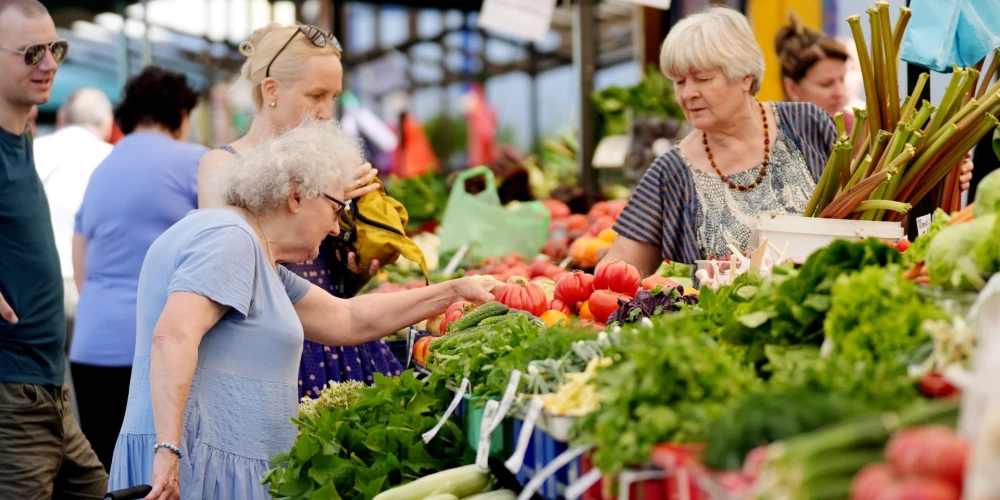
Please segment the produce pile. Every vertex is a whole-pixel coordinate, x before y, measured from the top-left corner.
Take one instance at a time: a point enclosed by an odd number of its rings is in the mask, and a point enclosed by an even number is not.
[[[900,46],[911,12],[903,6],[893,28],[887,2],[878,2],[867,10],[872,36],[870,49],[862,31],[860,15],[853,15],[847,19],[858,47],[867,104],[865,110],[854,109],[855,122],[850,134],[846,134],[843,117],[836,115],[838,139],[804,216],[875,221],[901,221],[911,206],[929,195],[934,195],[936,205],[949,214],[962,208],[958,165],[970,150],[998,124],[997,116],[1000,111],[1000,82],[987,87],[997,69],[996,63],[982,77],[977,69],[956,67],[943,98],[936,106],[927,101],[917,102],[928,79],[928,73],[921,74],[913,93],[901,103],[897,84]]]

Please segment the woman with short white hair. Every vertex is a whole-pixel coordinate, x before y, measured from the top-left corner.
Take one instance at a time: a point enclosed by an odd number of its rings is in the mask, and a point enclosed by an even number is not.
[[[382,337],[401,328],[441,313],[455,300],[491,301],[493,283],[467,278],[393,294],[337,299],[279,264],[314,258],[323,237],[339,232],[338,218],[353,170],[363,163],[359,143],[344,136],[334,122],[312,120],[244,152],[214,179],[224,207],[194,211],[162,235],[150,248],[142,268],[138,293],[136,353],[125,420],[116,446],[110,484],[111,489],[153,483],[150,499],[265,499],[268,491],[260,484],[272,456],[293,446],[296,432],[289,419],[296,415],[297,374],[304,338],[335,345],[354,345]]]
[[[745,17],[730,8],[716,7],[685,18],[670,30],[661,48],[660,69],[674,81],[676,95],[686,117],[695,129],[650,166],[613,228],[619,233],[606,259],[623,259],[637,266],[644,275],[653,273],[663,259],[688,263],[729,253],[729,242],[743,250],[748,244],[754,222],[762,211],[775,211],[797,214],[804,211],[836,139],[836,128],[831,116],[812,103],[760,102],[755,97],[760,89],[765,65],[763,54]]]
[[[761,212],[801,214],[807,205],[835,143],[837,132],[832,116],[815,104],[804,102],[759,102],[757,98],[766,62],[745,16],[729,8],[716,6],[681,20],[668,34],[661,48],[660,63],[663,73],[674,81],[676,95],[686,117],[695,129],[649,167],[613,228],[619,235],[604,260],[622,259],[638,267],[644,276],[653,273],[664,259],[692,264],[701,259],[722,258],[731,252],[730,244],[741,251],[747,250],[752,230]],[[970,163],[963,181],[969,177]]]

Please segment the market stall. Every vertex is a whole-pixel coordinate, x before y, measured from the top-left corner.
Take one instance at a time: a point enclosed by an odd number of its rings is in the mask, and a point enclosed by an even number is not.
[[[457,499],[768,498],[934,499],[995,498],[1000,490],[996,474],[995,343],[1000,262],[1000,172],[983,179],[972,202],[963,207],[957,192],[957,164],[998,122],[1000,83],[991,85],[991,69],[959,68],[940,103],[918,102],[920,84],[910,97],[894,96],[885,82],[892,82],[908,11],[904,9],[893,27],[883,3],[868,12],[878,30],[869,50],[875,61],[863,61],[868,102],[849,135],[838,116],[839,140],[806,213],[779,224],[768,214],[761,215],[754,246],[721,259],[686,264],[666,262],[650,277],[621,260],[598,265],[617,236],[612,227],[625,201],[601,201],[584,212],[556,199],[501,202],[494,168],[473,169],[448,182],[433,176],[397,181],[395,188],[413,215],[408,225],[430,266],[431,282],[478,274],[501,281],[492,303],[453,303],[445,313],[398,333],[406,372],[396,378],[376,377],[374,385],[332,384],[300,406],[296,446],[276,458],[266,481],[274,498]],[[418,266],[406,261],[385,267],[365,291],[385,294],[427,283]],[[899,221],[914,202],[931,194],[938,208],[930,225],[906,236]],[[851,17],[859,47],[868,47],[855,16]],[[473,178],[484,180],[470,193]]]

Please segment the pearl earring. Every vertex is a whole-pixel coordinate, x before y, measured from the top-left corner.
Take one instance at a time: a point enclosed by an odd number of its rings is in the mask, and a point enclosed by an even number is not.
[[[274,108],[276,105],[276,103],[272,101],[269,104],[271,108]]]

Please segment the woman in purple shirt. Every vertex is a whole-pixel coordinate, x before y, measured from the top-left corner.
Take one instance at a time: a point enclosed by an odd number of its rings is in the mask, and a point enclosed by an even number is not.
[[[116,119],[126,135],[92,174],[76,219],[73,247],[74,273],[81,293],[70,352],[71,370],[82,429],[106,469],[110,467],[115,443],[124,417],[135,350],[137,292],[140,270],[149,247],[161,234],[197,207],[197,167],[207,148],[185,142],[190,130],[190,113],[197,101],[197,95],[188,85],[184,75],[150,66],[126,85],[124,99],[116,111]]]

